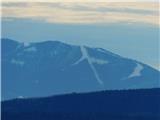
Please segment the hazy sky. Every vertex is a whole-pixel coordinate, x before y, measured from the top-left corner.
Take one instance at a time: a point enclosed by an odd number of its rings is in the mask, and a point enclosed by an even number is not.
[[[158,3],[150,2],[113,2],[115,3],[108,2],[107,3],[101,2],[97,3],[93,2],[92,3],[76,2],[51,2],[40,3],[30,2],[19,2],[13,3],[4,1],[6,2],[2,4],[2,37],[6,37],[14,39],[23,42],[33,42],[49,40],[58,40],[73,44],[84,44],[89,46],[98,47],[102,47],[106,49],[119,54],[123,56],[135,59],[150,65],[158,69],[159,63],[159,55],[158,51],[159,47],[159,18]]]
[[[4,2],[25,2],[23,1],[28,2],[157,2],[160,0],[1,0]]]

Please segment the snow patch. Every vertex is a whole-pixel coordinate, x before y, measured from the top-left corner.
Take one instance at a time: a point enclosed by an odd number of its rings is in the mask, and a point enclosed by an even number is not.
[[[34,47],[30,47],[25,49],[24,50],[24,51],[29,52],[36,52],[38,50]]]
[[[78,64],[84,60],[87,60],[89,64],[89,65],[91,68],[96,78],[98,83],[101,85],[103,85],[104,84],[102,80],[101,80],[97,71],[94,65],[94,63],[103,64],[105,64],[109,62],[107,61],[101,60],[93,58],[90,57],[88,53],[86,48],[84,46],[80,46],[80,48],[82,55],[80,59],[73,64],[74,65]]]
[[[20,99],[24,99],[24,96],[19,96],[16,98]]]
[[[30,46],[30,43],[28,42],[23,42],[24,47],[26,47]]]
[[[141,64],[137,63],[136,64],[138,65],[134,68],[133,72],[127,77],[130,78],[137,77],[141,76],[141,71],[143,70],[143,66]]]
[[[11,63],[14,64],[22,66],[24,65],[24,61],[16,60],[17,59],[13,59],[12,58]]]
[[[80,59],[73,64],[74,65],[76,65],[83,61],[83,60],[88,59],[90,59],[88,60],[92,63],[100,64],[101,65],[110,63],[106,60],[105,60],[94,58],[89,56],[87,51],[86,48],[82,47],[81,46],[81,51],[82,55]]]
[[[110,63],[108,61],[99,59],[91,58],[91,61],[94,63],[102,65],[105,64]]]

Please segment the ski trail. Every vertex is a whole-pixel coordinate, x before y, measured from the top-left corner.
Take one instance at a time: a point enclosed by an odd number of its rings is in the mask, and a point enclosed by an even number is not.
[[[137,77],[141,76],[141,71],[143,70],[143,66],[141,64],[137,63],[136,62],[137,65],[133,71],[128,77],[128,78]]]
[[[91,60],[93,59],[91,58],[90,58],[88,53],[85,47],[84,46],[80,46],[80,48],[82,55],[80,59],[76,62],[72,65],[74,65],[78,64],[84,60],[86,59],[88,61],[89,65],[93,72],[98,83],[103,86],[104,84],[102,80],[101,80],[97,71],[96,68],[95,68],[93,63],[95,62]]]

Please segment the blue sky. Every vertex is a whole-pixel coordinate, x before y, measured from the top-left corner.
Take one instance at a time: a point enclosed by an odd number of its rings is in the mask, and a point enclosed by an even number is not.
[[[24,3],[17,3],[13,4],[7,3],[2,6],[2,37],[11,38],[23,42],[36,42],[50,40],[57,40],[76,45],[82,44],[87,45],[93,47],[101,47],[111,51],[125,57],[131,58],[145,63],[157,69],[159,65],[159,58],[160,54],[158,53],[159,47],[159,29],[157,5],[153,4],[148,4],[144,3],[140,4],[135,3],[115,4],[102,4],[98,3],[90,4],[78,3],[80,4],[62,3],[64,4],[58,3],[51,4],[47,3],[43,4],[37,3],[28,4]]]

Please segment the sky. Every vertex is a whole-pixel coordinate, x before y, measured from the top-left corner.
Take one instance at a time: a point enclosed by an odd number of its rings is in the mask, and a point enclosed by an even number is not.
[[[2,2],[157,2],[160,0],[2,0]]]
[[[142,2],[132,2],[136,0],[129,0],[130,2],[113,2],[81,2],[66,2],[14,2],[10,2],[6,1],[2,3],[2,37],[10,38],[22,42],[36,42],[50,40],[57,40],[72,44],[81,45],[79,44],[87,45],[93,47],[100,47],[111,51],[125,57],[134,59],[140,61],[149,65],[159,70],[159,55],[160,57],[159,48],[159,9],[159,5],[156,1],[158,0],[151,0],[153,2],[148,2],[149,0],[147,2],[143,2],[146,0],[139,0]]]

